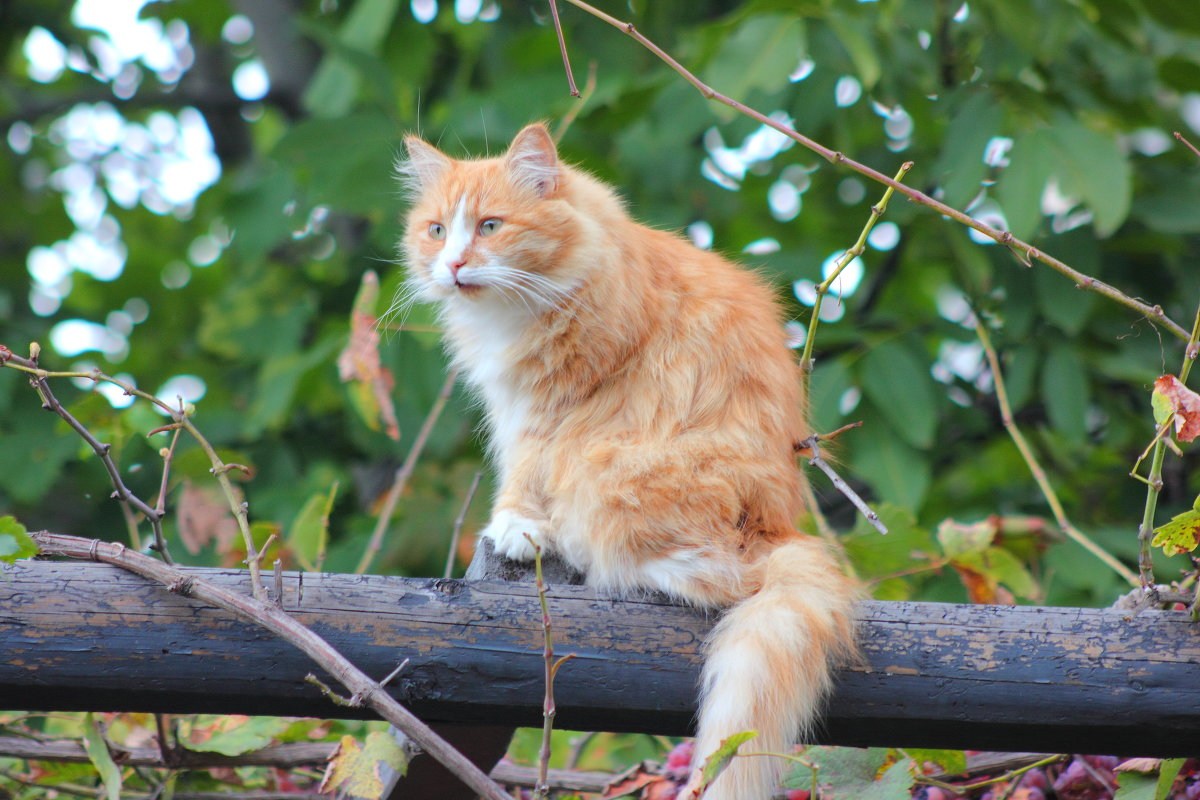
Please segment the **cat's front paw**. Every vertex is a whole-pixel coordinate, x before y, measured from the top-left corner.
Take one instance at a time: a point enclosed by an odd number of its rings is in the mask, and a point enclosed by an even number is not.
[[[496,553],[511,560],[525,562],[535,560],[535,544],[539,547],[544,547],[545,536],[540,523],[506,510],[501,510],[494,515],[491,521],[479,535],[494,540]],[[534,541],[527,539],[526,534]]]

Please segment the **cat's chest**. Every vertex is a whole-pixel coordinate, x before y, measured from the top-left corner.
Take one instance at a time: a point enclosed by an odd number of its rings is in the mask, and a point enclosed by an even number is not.
[[[476,314],[467,319],[450,319],[455,328],[453,339],[456,360],[465,373],[466,380],[483,399],[487,413],[489,433],[489,449],[502,464],[507,454],[511,454],[530,424],[532,400],[521,388],[514,372],[518,351],[527,332],[522,320],[509,318],[505,315],[490,315]]]

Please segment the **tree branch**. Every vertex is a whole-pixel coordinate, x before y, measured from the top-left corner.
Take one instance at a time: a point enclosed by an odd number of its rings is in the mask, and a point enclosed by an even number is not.
[[[995,229],[966,214],[900,182],[837,151],[832,150],[786,125],[717,91],[702,81],[667,53],[639,32],[633,24],[613,17],[581,0],[565,0],[628,35],[668,65],[706,98],[718,102],[779,132],[834,164],[841,164],[863,176],[890,187],[919,205],[923,205],[968,227],[1009,248],[1024,264],[1037,260],[1070,279],[1080,288],[1095,292],[1131,309],[1163,327],[1179,338],[1186,340],[1189,332],[1168,317],[1159,305],[1151,306],[1127,295],[1109,284],[1080,272],[1058,259],[1013,236],[1008,232]]]

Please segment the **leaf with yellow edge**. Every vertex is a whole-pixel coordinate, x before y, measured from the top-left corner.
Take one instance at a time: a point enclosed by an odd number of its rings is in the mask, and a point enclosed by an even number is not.
[[[398,742],[384,731],[374,731],[368,734],[362,746],[351,736],[343,736],[338,746],[331,757],[319,790],[322,794],[336,791],[341,795],[347,795],[365,800],[382,800],[386,785],[384,766],[402,775],[406,772],[408,760],[405,752]]]
[[[734,734],[723,740],[715,751],[705,760],[702,770],[702,788],[709,786],[731,762],[741,745],[757,736],[759,732],[751,730]]]
[[[1193,508],[1178,515],[1168,522],[1154,529],[1155,536],[1152,541],[1152,546],[1161,547],[1166,555],[1171,556],[1194,551],[1200,542],[1200,510]]]

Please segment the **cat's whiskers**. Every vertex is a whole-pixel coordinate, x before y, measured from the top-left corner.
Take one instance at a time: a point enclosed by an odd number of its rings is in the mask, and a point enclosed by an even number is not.
[[[543,311],[561,309],[563,301],[570,295],[568,290],[544,276],[498,264],[488,264],[477,268],[473,277],[481,285],[496,288],[503,298],[511,296],[504,289],[511,291],[525,305],[531,316],[539,316]]]
[[[389,306],[382,314],[377,317],[375,326],[377,334],[383,328],[390,336],[391,330],[402,330],[407,319],[416,303],[420,298],[421,286],[414,281],[405,281],[397,290]]]

